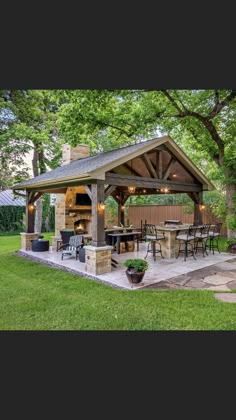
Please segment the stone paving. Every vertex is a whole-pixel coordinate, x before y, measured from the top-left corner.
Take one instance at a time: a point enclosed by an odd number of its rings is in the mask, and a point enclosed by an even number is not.
[[[130,285],[127,279],[125,272],[124,261],[128,258],[144,258],[146,251],[146,244],[140,243],[140,251],[131,252],[117,255],[115,252],[112,256],[119,262],[117,268],[112,268],[112,272],[101,275],[94,275],[90,274],[85,271],[85,264],[78,261],[73,257],[65,258],[62,262],[60,253],[52,252],[52,250],[45,252],[19,251],[20,254],[44,263],[85,277],[90,278],[113,287],[127,290],[148,289],[183,289],[212,290],[224,292],[229,292],[236,288],[236,258],[234,254],[214,252],[215,254],[210,253],[204,259],[201,254],[197,256],[196,262],[191,256],[185,262],[183,257],[168,259],[164,259],[158,258],[155,262],[150,254],[147,259],[149,267],[145,274],[143,281],[136,285]]]
[[[185,289],[206,290],[225,291],[229,292],[234,289],[236,289],[236,259],[235,257],[228,260],[213,265],[189,272],[185,274],[179,276],[173,277],[167,280],[161,281],[155,284],[147,286],[146,288],[151,289]],[[216,297],[223,294],[216,294],[215,293]]]

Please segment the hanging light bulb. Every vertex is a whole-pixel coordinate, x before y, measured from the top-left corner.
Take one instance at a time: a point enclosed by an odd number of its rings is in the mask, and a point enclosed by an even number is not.
[[[135,193],[136,189],[136,187],[134,186],[128,186],[128,192],[132,194]]]

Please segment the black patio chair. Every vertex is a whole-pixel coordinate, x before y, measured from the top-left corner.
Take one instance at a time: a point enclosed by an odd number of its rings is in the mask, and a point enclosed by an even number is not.
[[[69,243],[69,241],[70,237],[75,235],[75,231],[72,229],[64,229],[60,230],[60,231],[62,242],[62,244],[65,245]]]

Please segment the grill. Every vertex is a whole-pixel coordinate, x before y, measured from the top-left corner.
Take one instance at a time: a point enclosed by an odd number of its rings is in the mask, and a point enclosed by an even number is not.
[[[172,225],[182,225],[182,222],[179,220],[166,220],[164,223],[165,226]]]

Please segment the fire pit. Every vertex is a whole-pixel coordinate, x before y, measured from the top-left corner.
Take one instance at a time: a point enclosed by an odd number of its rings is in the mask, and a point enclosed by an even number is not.
[[[40,252],[49,251],[49,240],[39,239],[34,239],[36,240],[31,240],[32,246],[32,251],[36,252]]]

